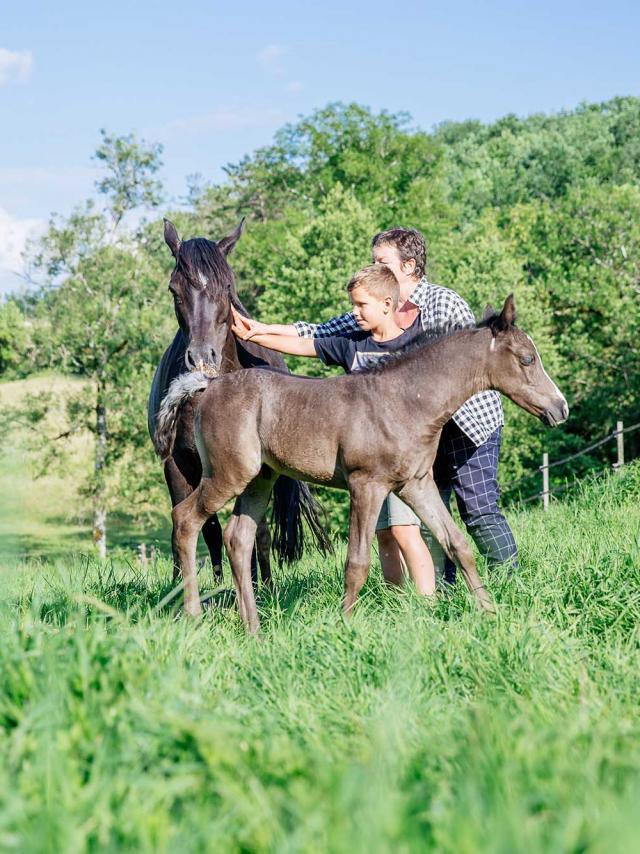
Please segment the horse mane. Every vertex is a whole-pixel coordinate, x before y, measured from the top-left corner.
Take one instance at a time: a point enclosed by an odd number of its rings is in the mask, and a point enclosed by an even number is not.
[[[412,359],[418,351],[429,349],[435,345],[462,332],[471,332],[491,327],[500,317],[500,313],[496,312],[472,326],[460,328],[435,336],[427,331],[423,331],[400,349],[392,352],[375,361],[368,367],[357,374],[373,374],[384,373]]]
[[[234,274],[225,257],[215,242],[202,238],[194,238],[183,242],[180,246],[176,263],[177,270],[196,288],[204,288],[209,296],[214,299],[224,294],[236,300],[236,291]]]

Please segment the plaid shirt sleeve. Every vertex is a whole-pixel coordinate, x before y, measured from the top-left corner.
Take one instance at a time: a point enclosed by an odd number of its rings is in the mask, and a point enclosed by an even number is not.
[[[424,277],[410,297],[410,301],[420,308],[423,328],[429,337],[435,338],[454,331],[475,326],[475,318],[465,300],[452,290],[430,283]],[[484,391],[475,395],[465,402],[453,415],[453,419],[463,432],[478,446],[487,441],[494,431],[504,424],[504,417],[499,393],[492,391]]]
[[[352,313],[348,313],[333,318],[323,323],[319,324],[308,323],[304,321],[298,321],[293,324],[299,337],[310,338],[321,338],[348,334],[360,330]]]

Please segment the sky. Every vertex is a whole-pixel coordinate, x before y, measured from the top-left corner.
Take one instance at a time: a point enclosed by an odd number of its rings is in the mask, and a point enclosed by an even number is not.
[[[146,0],[112,0],[102,5],[79,0],[39,1],[0,0],[0,293],[20,287],[24,241],[42,231],[52,211],[65,215],[93,193],[98,168],[91,158],[99,142],[100,127],[117,134],[133,132],[140,138],[164,145],[162,177],[171,204],[185,195],[188,175],[199,173],[210,182],[224,179],[223,167],[271,140],[277,128],[333,101],[358,102],[377,110],[409,111],[416,126],[428,130],[442,121],[476,118],[489,122],[511,111],[519,115],[573,108],[582,101],[601,101],[617,95],[640,95],[640,2],[542,1],[535,2],[412,2],[399,3],[326,0],[321,4],[288,0],[226,2]]]

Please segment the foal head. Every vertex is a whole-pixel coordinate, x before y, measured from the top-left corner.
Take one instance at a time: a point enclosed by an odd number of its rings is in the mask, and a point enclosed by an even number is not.
[[[196,369],[215,374],[220,372],[226,344],[230,335],[231,316],[230,309],[235,290],[233,273],[227,261],[227,256],[232,250],[241,235],[244,221],[229,235],[216,243],[200,237],[182,242],[173,223],[164,219],[164,237],[177,263],[169,281],[169,289],[173,296],[177,320],[188,342],[184,360],[189,371]]]
[[[502,311],[498,314],[488,305],[482,324],[491,331],[490,349],[488,362],[490,387],[498,389],[527,411],[539,417],[549,426],[556,426],[567,419],[569,412],[567,401],[545,370],[534,342],[527,334],[515,326],[516,311],[512,294],[506,300]]]

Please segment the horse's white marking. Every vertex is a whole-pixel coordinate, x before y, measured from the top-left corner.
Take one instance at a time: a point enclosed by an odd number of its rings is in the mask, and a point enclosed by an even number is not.
[[[492,338],[490,346],[490,351],[494,352],[495,348],[496,341],[495,337],[492,336]]]
[[[543,364],[536,346],[531,338],[528,334],[524,333],[526,337],[531,344],[538,359],[541,368],[544,375],[551,384],[557,393],[560,398],[566,402],[566,400],[556,384],[550,377],[546,371]]]
[[[203,272],[199,270],[198,273],[198,277],[201,284],[203,288],[206,288],[208,281],[207,277],[203,274]]]

